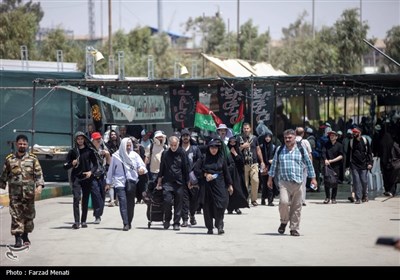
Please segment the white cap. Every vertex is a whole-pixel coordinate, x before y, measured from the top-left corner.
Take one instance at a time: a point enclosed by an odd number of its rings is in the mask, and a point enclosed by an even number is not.
[[[146,130],[144,128],[141,132],[141,136],[144,136],[146,134]]]
[[[310,134],[314,133],[313,132],[312,128],[308,127],[306,130],[306,133]]]

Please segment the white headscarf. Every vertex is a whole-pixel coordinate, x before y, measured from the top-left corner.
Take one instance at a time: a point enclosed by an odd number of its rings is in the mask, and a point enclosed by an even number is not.
[[[121,141],[117,155],[117,156],[125,166],[126,169],[131,169],[135,166],[132,160],[129,156],[129,152],[133,151],[133,145],[131,139],[128,137],[126,137],[121,140]],[[128,152],[126,148],[128,142],[131,143],[131,151]]]

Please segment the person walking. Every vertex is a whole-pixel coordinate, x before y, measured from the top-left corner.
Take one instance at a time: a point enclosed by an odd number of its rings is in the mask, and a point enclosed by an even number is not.
[[[189,163],[185,152],[182,147],[179,147],[179,138],[175,136],[171,136],[169,139],[170,144],[170,148],[161,155],[160,168],[157,179],[157,184],[156,188],[159,190],[163,189],[163,194],[164,202],[163,200],[164,216],[164,228],[167,229],[170,227],[170,222],[172,218],[172,204],[174,207],[173,230],[180,230],[180,221],[182,212],[184,187],[188,187],[190,183],[189,176]]]
[[[32,245],[27,235],[34,230],[35,206],[34,202],[36,193],[41,193],[44,183],[42,169],[38,159],[34,154],[28,152],[28,140],[27,136],[21,134],[16,137],[17,152],[10,154],[6,157],[2,173],[0,177],[0,188],[5,189],[8,182],[8,188],[10,203],[11,225],[11,234],[15,236],[15,247],[22,247],[22,241],[24,245]]]
[[[213,227],[217,228],[219,235],[224,234],[224,214],[229,202],[229,195],[232,195],[233,191],[232,180],[229,172],[227,163],[221,150],[221,139],[213,139],[208,143],[208,147],[204,159],[199,159],[195,165],[195,173],[198,178],[200,178],[202,186],[205,190],[205,195],[203,208],[204,210],[204,217],[205,225],[208,229],[207,234],[213,234]],[[214,226],[213,225],[213,218],[214,220]]]
[[[325,144],[322,151],[322,155],[325,168],[324,172],[325,178],[324,186],[325,190],[326,197],[323,203],[328,204],[331,200],[332,204],[337,204],[336,199],[340,170],[342,169],[343,151],[343,147],[341,143],[337,141],[339,135],[334,131],[330,131],[328,134],[330,141]],[[336,175],[336,180],[327,180],[329,173],[333,171]],[[330,192],[332,188],[332,193]]]
[[[293,236],[299,236],[299,228],[302,205],[302,194],[303,172],[304,166],[306,167],[307,173],[311,180],[311,184],[317,185],[315,174],[310,157],[304,153],[306,153],[301,146],[296,143],[296,132],[292,129],[284,130],[284,139],[285,145],[278,148],[274,156],[271,167],[269,171],[269,176],[267,184],[269,188],[273,189],[273,181],[274,177],[278,176],[278,184],[280,191],[280,200],[279,205],[280,219],[281,223],[278,230],[280,234],[284,233],[288,222],[290,222],[290,234]]]
[[[257,137],[252,134],[252,129],[250,123],[243,123],[243,133],[240,137],[240,149],[244,157],[245,166],[244,167],[244,173],[245,183],[248,190],[251,184],[251,189],[250,193],[251,197],[251,204],[254,206],[258,206],[257,199],[258,195],[259,183],[259,169],[263,170],[265,169],[265,165],[259,145]],[[258,163],[258,162],[260,163],[260,168]]]
[[[93,181],[91,194],[93,203],[93,214],[95,218],[94,224],[100,224],[104,208],[105,200],[105,182],[106,166],[110,165],[111,158],[110,154],[106,148],[103,142],[101,134],[98,132],[94,132],[91,136],[93,147],[94,145],[94,150],[98,164],[98,168],[93,175]]]
[[[361,130],[358,128],[353,128],[352,131],[353,135],[353,139],[349,141],[349,146],[347,151],[346,160],[346,168],[350,168],[355,196],[355,204],[359,204],[362,202],[368,202],[368,197],[367,172],[372,169],[373,160],[370,146],[366,138],[361,135]]]
[[[97,159],[94,151],[91,147],[91,143],[84,133],[79,131],[75,135],[75,147],[68,152],[67,161],[64,165],[65,170],[73,168],[71,174],[73,201],[74,224],[72,226],[73,229],[79,229],[79,224],[83,228],[87,228],[87,224],[86,222],[87,218],[89,197],[92,189],[93,178],[94,178],[93,174],[97,171],[98,167]],[[80,219],[80,215],[79,204],[82,198],[82,215]]]
[[[106,190],[110,189],[111,185],[113,185],[119,202],[120,212],[123,223],[123,231],[127,231],[132,228],[132,222],[134,215],[136,188],[139,176],[148,172],[142,159],[139,154],[133,151],[133,144],[130,138],[123,138],[119,147],[119,150],[113,154],[108,172],[107,171],[106,184]]]

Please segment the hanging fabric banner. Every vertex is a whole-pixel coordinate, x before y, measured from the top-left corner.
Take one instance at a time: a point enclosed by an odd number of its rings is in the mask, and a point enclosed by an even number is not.
[[[219,113],[217,114],[226,125],[230,128],[235,124],[238,116],[239,107],[242,102],[246,99],[243,94],[243,90],[238,88],[234,88],[226,84],[218,88]]]
[[[194,120],[196,107],[196,103],[199,99],[199,87],[184,87],[184,88],[176,86],[177,87],[170,87],[170,96],[171,118],[172,126],[178,129],[186,127],[188,128],[194,126]]]
[[[255,127],[260,120],[264,121],[264,124],[270,127],[273,123],[273,118],[275,102],[274,97],[274,85],[267,86],[258,88],[253,88],[253,93],[254,91],[253,98],[252,107],[253,117],[253,124]]]

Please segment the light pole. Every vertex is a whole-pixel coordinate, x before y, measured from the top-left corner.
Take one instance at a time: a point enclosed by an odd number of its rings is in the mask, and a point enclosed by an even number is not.
[[[240,0],[237,0],[237,58],[239,58],[240,54]]]

